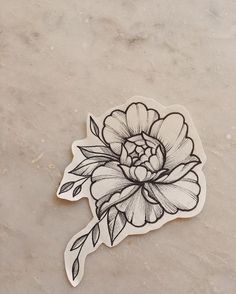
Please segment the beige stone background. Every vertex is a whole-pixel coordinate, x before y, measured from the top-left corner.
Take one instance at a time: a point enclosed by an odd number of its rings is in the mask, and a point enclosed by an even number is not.
[[[236,194],[235,167],[236,113],[236,2],[232,0],[190,0],[170,1],[128,0],[66,1],[0,0],[0,206],[0,294],[109,293],[135,294],[152,293],[201,294],[209,293],[236,294]],[[91,217],[87,201],[72,203],[57,199],[55,193],[65,167],[72,159],[70,149],[72,142],[85,136],[85,124],[88,111],[98,116],[110,107],[123,103],[132,95],[141,95],[154,98],[163,105],[182,104],[189,110],[201,137],[208,160],[204,170],[207,178],[207,201],[203,212],[193,219],[173,221],[159,230],[151,232],[146,235],[129,237],[112,250],[103,246],[87,258],[84,280],[77,288],[70,287],[64,271],[63,252],[69,238],[86,225]]]

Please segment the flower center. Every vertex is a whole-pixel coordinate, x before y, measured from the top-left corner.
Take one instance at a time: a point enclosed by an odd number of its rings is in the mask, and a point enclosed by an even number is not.
[[[120,160],[122,168],[126,176],[133,180],[141,182],[153,180],[160,176],[164,172],[163,168],[165,160],[165,149],[161,142],[156,139],[151,137],[144,133],[142,133],[128,138],[124,144],[121,154]]]

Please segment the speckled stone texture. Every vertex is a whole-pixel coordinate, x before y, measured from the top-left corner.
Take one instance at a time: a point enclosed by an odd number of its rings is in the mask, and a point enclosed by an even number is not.
[[[54,1],[10,0],[0,2],[0,193],[0,294],[63,294],[74,293],[173,294],[197,294],[201,293],[236,294],[236,204],[235,197],[236,151],[236,60],[235,56],[236,40],[236,2],[230,0],[132,1],[94,1],[62,0]],[[189,110],[201,137],[208,160],[204,170],[207,178],[207,199],[203,212],[195,218],[174,221],[157,230],[142,236],[129,237],[112,250],[103,246],[87,258],[84,280],[77,288],[73,288],[67,280],[64,269],[63,252],[70,237],[84,227],[91,218],[86,200],[70,203],[56,198],[56,191],[64,169],[71,160],[70,146],[74,140],[83,138],[85,134],[87,112],[91,112],[97,116],[113,106],[123,103],[134,94],[154,98],[163,105],[182,104]]]

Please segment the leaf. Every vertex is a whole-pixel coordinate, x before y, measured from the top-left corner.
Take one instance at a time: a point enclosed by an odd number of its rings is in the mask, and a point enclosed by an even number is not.
[[[99,156],[111,158],[113,159],[118,157],[114,154],[111,150],[111,149],[105,146],[78,146],[78,147],[82,153],[86,158],[97,157],[101,157]]]
[[[72,170],[69,173],[79,176],[90,177],[96,167],[103,165],[105,162],[109,161],[109,159],[105,157],[98,157],[96,158],[89,158],[84,160],[77,166]]]
[[[80,236],[77,240],[76,239],[72,246],[70,250],[71,251],[78,249],[85,241],[87,237],[87,235],[82,235],[84,236]]]
[[[72,266],[72,277],[74,281],[77,276],[79,272],[79,269],[80,267],[78,258],[76,258]]]
[[[99,239],[100,235],[100,230],[98,222],[94,227],[92,231],[92,238],[93,246],[95,247]]]
[[[74,197],[80,193],[82,188],[82,185],[80,185],[76,187],[73,191],[73,197]]]
[[[59,194],[64,193],[68,191],[74,186],[74,182],[72,181],[70,182],[68,182],[64,184],[61,186]]]
[[[107,220],[108,224],[108,228],[111,241],[111,245],[113,245],[114,241],[122,231],[123,230],[125,226],[127,221],[123,213],[119,211],[114,207],[111,207],[111,208],[108,213]]]
[[[93,119],[94,118],[90,117],[90,129],[93,134],[97,137],[99,137],[99,129],[96,123]]]

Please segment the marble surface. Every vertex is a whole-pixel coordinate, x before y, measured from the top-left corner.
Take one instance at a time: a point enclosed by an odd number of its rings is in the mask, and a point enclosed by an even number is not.
[[[236,109],[236,60],[235,56],[236,40],[236,2],[231,0],[221,1],[217,0],[145,1],[104,0],[92,1],[64,1],[0,0],[0,181],[0,293],[6,294],[71,293],[136,293],[178,293],[185,294],[213,293],[236,294],[236,204],[235,197],[236,183],[235,179]],[[208,160],[204,170],[207,178],[207,199],[203,213],[192,219],[173,221],[157,231],[151,232],[144,236],[129,237],[112,250],[103,246],[87,259],[84,279],[76,289],[68,283],[64,270],[63,252],[69,238],[86,225],[91,217],[86,199],[73,204],[56,198],[56,190],[65,167],[71,160],[70,146],[73,141],[84,137],[86,117],[89,111],[98,116],[110,107],[122,103],[135,94],[154,98],[164,105],[182,104],[189,110],[201,137]]]

